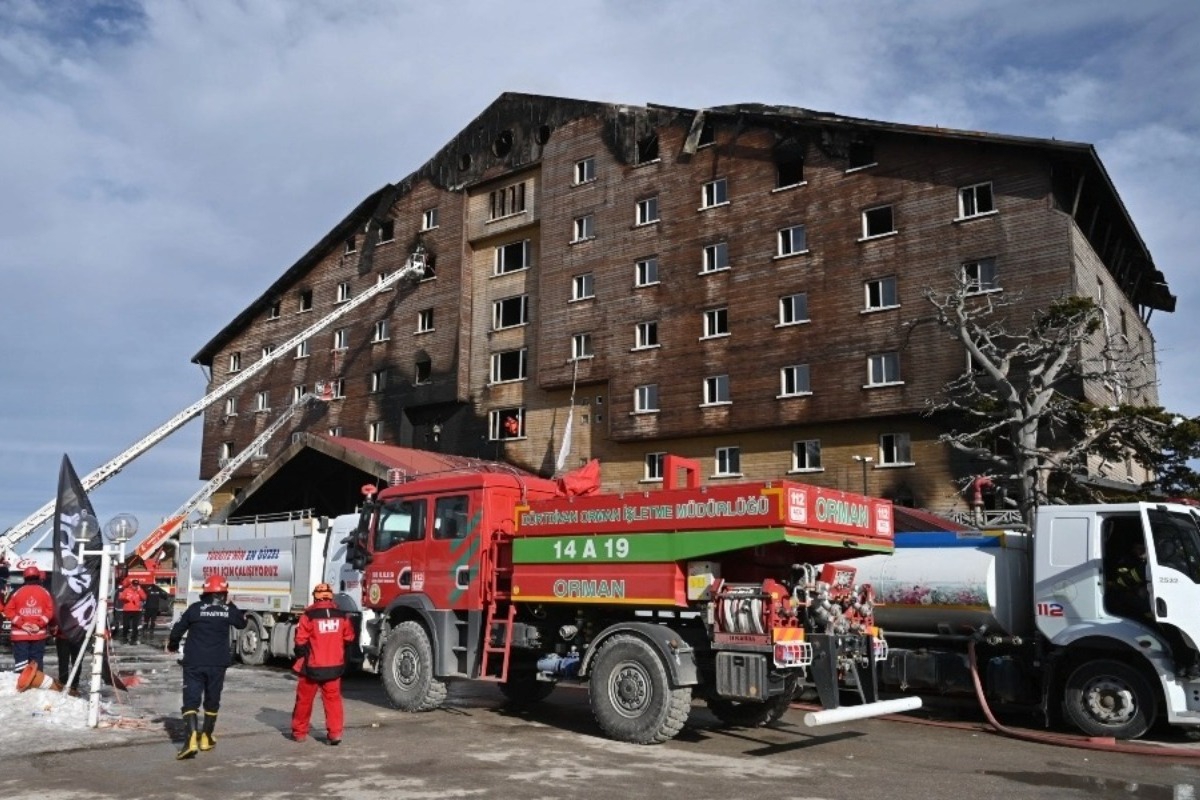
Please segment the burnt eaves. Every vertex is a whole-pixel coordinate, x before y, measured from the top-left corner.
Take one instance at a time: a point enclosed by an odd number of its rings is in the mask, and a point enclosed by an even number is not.
[[[293,288],[323,258],[334,248],[341,248],[348,238],[362,231],[372,219],[384,219],[396,192],[396,187],[390,184],[374,192],[364,200],[262,293],[216,334],[191,360],[203,366],[211,367],[213,360],[223,347],[241,331],[263,314],[280,298]],[[372,248],[365,243],[360,252],[363,260],[369,260]]]

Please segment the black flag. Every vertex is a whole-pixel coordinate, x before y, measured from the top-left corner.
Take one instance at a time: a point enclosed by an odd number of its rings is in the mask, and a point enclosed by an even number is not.
[[[86,550],[99,551],[104,545],[92,506],[68,458],[65,454],[61,466],[54,522],[54,556],[51,588],[55,603],[57,621],[63,638],[74,644],[82,641],[95,616],[98,602],[100,555],[87,555],[80,564],[78,551],[81,521],[86,514],[93,520],[90,540],[86,544]]]

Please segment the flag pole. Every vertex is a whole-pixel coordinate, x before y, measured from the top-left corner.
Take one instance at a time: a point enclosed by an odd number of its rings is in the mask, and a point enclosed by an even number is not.
[[[99,552],[101,558],[96,612],[93,629],[93,655],[88,706],[88,726],[96,729],[99,725],[100,697],[103,667],[104,649],[108,635],[108,598],[111,592],[109,584],[111,579],[111,560],[114,549],[104,545]],[[122,544],[119,549],[124,549]],[[90,554],[96,554],[93,550]]]

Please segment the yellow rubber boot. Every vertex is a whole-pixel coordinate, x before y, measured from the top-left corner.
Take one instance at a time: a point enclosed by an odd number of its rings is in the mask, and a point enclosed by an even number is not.
[[[198,712],[195,710],[188,710],[183,713],[183,719],[186,727],[184,747],[177,754],[178,760],[193,758],[199,751],[199,733]]]
[[[209,751],[215,747],[215,737],[213,733],[215,726],[217,716],[217,712],[213,712],[205,711],[203,724],[199,739],[199,749],[202,751]]]

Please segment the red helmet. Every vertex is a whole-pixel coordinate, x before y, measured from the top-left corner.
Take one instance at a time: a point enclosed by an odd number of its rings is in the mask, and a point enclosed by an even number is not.
[[[41,579],[41,570],[35,565],[29,565],[24,568],[23,573],[23,577],[26,579]]]
[[[219,576],[214,575],[206,578],[202,588],[202,593],[228,593],[228,584],[227,580]]]
[[[313,596],[314,600],[332,600],[334,595],[331,586],[327,583],[322,582],[316,585],[313,590]]]

